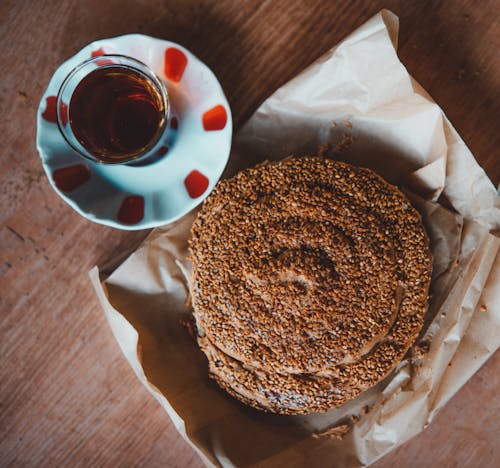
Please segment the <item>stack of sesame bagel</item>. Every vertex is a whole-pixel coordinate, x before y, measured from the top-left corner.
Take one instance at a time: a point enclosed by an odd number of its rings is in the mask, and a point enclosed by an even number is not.
[[[340,405],[381,381],[403,358],[421,330],[427,307],[432,264],[428,238],[419,215],[403,193],[370,170],[321,157],[292,158],[275,163],[267,163],[241,172],[231,179],[220,181],[204,203],[193,226],[190,247],[193,266],[191,293],[198,343],[208,359],[210,374],[223,389],[246,404],[262,410],[285,414],[303,414],[326,411]]]

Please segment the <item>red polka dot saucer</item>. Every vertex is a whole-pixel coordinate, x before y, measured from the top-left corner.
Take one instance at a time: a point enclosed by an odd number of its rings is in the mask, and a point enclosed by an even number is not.
[[[218,80],[210,69],[186,49],[176,43],[136,34],[93,42],[60,66],[53,76],[39,106],[37,120],[37,146],[44,169],[52,186],[59,196],[83,216],[94,222],[126,230],[146,229],[169,223],[179,218],[199,204],[210,192],[222,174],[228,159],[231,145],[232,125],[230,108]],[[169,129],[153,162],[122,165],[101,164],[84,159],[71,148],[59,131],[56,113],[56,97],[62,82],[71,70],[88,58],[108,54],[116,54],[130,56],[148,65],[166,87],[172,107]]]

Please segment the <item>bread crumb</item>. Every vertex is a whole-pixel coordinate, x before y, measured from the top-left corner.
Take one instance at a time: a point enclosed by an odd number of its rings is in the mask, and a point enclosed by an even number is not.
[[[360,413],[361,415],[365,415],[370,411],[371,407],[369,405],[365,405],[361,410]]]
[[[351,135],[344,133],[341,137],[340,141],[336,143],[333,149],[334,153],[339,153],[348,150],[352,145],[356,139],[356,138]]]
[[[353,427],[353,426],[361,417],[357,415],[350,415],[343,423],[332,426],[322,430],[314,432],[312,435],[314,438],[327,437],[339,440],[343,439],[343,437],[349,433]],[[370,407],[368,406],[363,407],[361,411],[361,415],[365,414],[369,411]]]
[[[480,311],[484,312],[487,311],[487,308],[483,303],[480,307]]]
[[[422,367],[424,358],[426,357],[430,349],[430,342],[427,338],[415,344],[411,349],[410,363],[414,372],[418,371]]]
[[[351,129],[353,127],[351,122],[350,121],[346,121],[345,123],[345,127],[349,129]]]
[[[325,429],[324,431],[313,432],[312,437],[317,439],[323,437],[328,437],[334,439],[340,440],[344,438],[348,434],[352,428],[352,424],[342,424],[337,426]]]
[[[197,335],[196,325],[193,314],[184,314],[179,320],[179,324],[186,329],[192,338],[195,339]]]
[[[318,155],[321,157],[325,157],[330,148],[330,145],[328,144],[320,144],[318,148]]]

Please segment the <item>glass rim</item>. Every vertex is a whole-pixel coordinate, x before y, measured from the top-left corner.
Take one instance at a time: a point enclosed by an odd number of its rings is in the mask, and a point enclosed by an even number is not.
[[[139,161],[145,157],[158,142],[167,127],[170,114],[170,104],[167,91],[160,79],[152,69],[145,63],[135,58],[121,54],[103,54],[85,60],[76,65],[66,76],[59,87],[56,99],[56,122],[60,133],[68,145],[81,156],[86,159],[98,164],[121,165]],[[133,70],[143,76],[152,81],[160,93],[164,106],[162,123],[149,143],[139,152],[125,159],[117,160],[105,159],[100,159],[87,150],[83,144],[79,143],[85,150],[88,154],[83,153],[67,136],[61,113],[61,109],[67,106],[68,118],[66,122],[71,129],[71,123],[69,119],[69,114],[70,102],[64,104],[62,96],[64,91],[68,84],[74,76],[86,66],[104,58],[113,58],[130,61],[134,64],[144,67],[150,72],[151,76],[147,75],[144,71],[132,65],[116,63],[109,63],[102,65],[98,65],[99,69],[118,67],[125,67]]]

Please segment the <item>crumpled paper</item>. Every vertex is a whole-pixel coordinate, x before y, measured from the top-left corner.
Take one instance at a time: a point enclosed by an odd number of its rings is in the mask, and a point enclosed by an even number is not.
[[[320,144],[331,157],[373,168],[391,182],[401,185],[422,215],[431,240],[434,262],[431,305],[423,332],[405,360],[385,380],[346,405],[323,414],[292,416],[267,414],[248,408],[225,394],[208,377],[207,361],[180,321],[186,315],[187,279],[191,268],[187,256],[187,240],[195,213],[190,213],[172,225],[154,230],[141,246],[102,283],[96,267],[89,274],[118,343],[141,382],[161,404],[178,429],[207,465],[238,466],[328,466],[353,467],[369,465],[426,427],[438,411],[500,346],[500,240],[489,232],[500,229],[500,196],[442,111],[408,73],[397,57],[398,18],[384,9],[290,82],[269,97],[236,136],[226,176],[255,163],[295,155],[316,154]]]

